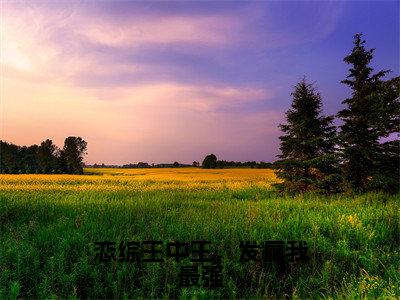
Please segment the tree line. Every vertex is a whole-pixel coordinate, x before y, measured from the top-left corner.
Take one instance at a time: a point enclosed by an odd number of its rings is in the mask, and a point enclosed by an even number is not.
[[[161,163],[157,164],[153,163],[150,164],[146,162],[131,163],[122,165],[108,165],[103,163],[99,164],[85,165],[86,167],[91,168],[153,168],[175,168],[196,167],[200,167],[200,163],[196,161],[193,161],[192,164],[186,164],[175,161],[174,163]],[[259,162],[253,161],[241,162],[221,160],[217,160],[215,155],[211,154],[206,157],[215,157],[215,163],[212,158],[211,161],[207,158],[208,159],[203,160],[202,167],[205,168],[223,168],[238,167],[261,168],[271,168],[274,164],[267,162]]]
[[[54,173],[77,174],[83,174],[83,157],[86,153],[87,146],[87,142],[80,137],[69,136],[65,139],[63,148],[61,149],[56,146],[51,139],[47,139],[39,145],[24,146],[20,146],[0,140],[0,173],[18,174],[25,173],[38,173],[49,174]]]
[[[130,163],[121,165],[109,165],[102,163],[103,164],[98,164],[96,163],[92,165],[86,165],[86,167],[95,168],[123,168],[121,169],[127,168],[131,169],[132,168],[171,168],[184,167],[199,166],[197,165],[191,164],[193,165],[180,163],[175,161],[174,163],[162,163],[158,164],[152,163],[150,164],[147,162]]]
[[[204,159],[202,163],[202,167],[207,169],[220,168],[240,167],[261,168],[270,168],[274,165],[272,163],[266,162],[260,161],[262,162],[251,161],[243,162],[239,162],[222,160],[218,160],[215,154],[208,154]]]

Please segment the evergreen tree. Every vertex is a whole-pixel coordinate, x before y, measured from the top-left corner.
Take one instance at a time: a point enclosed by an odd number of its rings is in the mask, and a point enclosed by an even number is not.
[[[400,119],[400,77],[395,77],[386,81],[378,81],[374,90],[369,97],[373,100],[371,104],[372,107],[371,112],[371,122],[375,127],[380,138],[385,138],[394,133],[399,133]]]
[[[373,69],[369,65],[373,57],[373,53],[375,49],[366,50],[364,46],[365,42],[362,38],[361,34],[354,35],[354,46],[350,55],[346,56],[344,60],[347,64],[351,65],[347,79],[342,81],[352,89],[352,97],[347,99],[342,102],[347,107],[338,113],[338,117],[344,122],[341,128],[340,137],[341,153],[343,165],[343,169],[347,179],[355,190],[360,191],[366,190],[373,177],[380,174],[380,164],[387,160],[384,156],[382,159],[382,147],[387,147],[380,144],[379,141],[382,137],[386,137],[398,129],[398,94],[396,95],[395,83],[391,81],[385,83],[380,78],[390,71],[382,71],[372,74]]]
[[[278,156],[282,159],[278,163],[278,177],[284,180],[283,187],[287,190],[303,191],[308,190],[323,190],[327,192],[331,192],[335,190],[338,178],[336,174],[335,143],[335,139],[336,133],[335,128],[332,124],[333,116],[322,116],[322,106],[321,97],[314,87],[303,79],[295,86],[295,90],[292,94],[293,98],[292,106],[286,113],[287,124],[279,125],[285,135],[280,137],[281,143],[280,145],[281,155]]]
[[[376,190],[382,190],[394,193],[400,190],[400,143],[399,138],[395,139],[395,133],[398,137],[400,122],[400,77],[396,77],[382,82],[378,91],[372,94],[376,98],[374,110],[376,115],[375,122],[376,129],[379,134],[378,140],[382,141],[378,147],[377,155],[374,159],[374,165],[368,186],[369,189]]]

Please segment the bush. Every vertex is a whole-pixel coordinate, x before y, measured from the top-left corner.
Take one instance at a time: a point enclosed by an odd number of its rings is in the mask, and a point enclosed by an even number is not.
[[[375,174],[377,175],[372,176],[371,180],[368,182],[367,189],[371,191],[377,191],[381,190],[393,194],[399,191],[399,180],[391,176],[388,176],[380,174]]]

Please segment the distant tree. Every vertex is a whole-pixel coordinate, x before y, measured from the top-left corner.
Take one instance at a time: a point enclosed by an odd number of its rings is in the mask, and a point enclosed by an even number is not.
[[[80,137],[69,136],[65,139],[64,146],[61,157],[65,158],[66,168],[67,166],[68,173],[73,174],[83,174],[83,156],[86,154],[87,142]]]
[[[217,158],[214,154],[210,154],[205,157],[202,164],[202,167],[207,169],[214,168],[217,166]]]
[[[148,168],[151,166],[146,162],[138,162],[138,164],[134,167],[141,168]]]
[[[173,163],[173,167],[179,167],[180,166],[179,162],[174,161],[176,162]]]
[[[360,34],[355,34],[354,39],[354,46],[351,53],[343,59],[350,66],[348,78],[342,81],[352,89],[352,97],[347,99],[342,102],[346,107],[338,113],[338,117],[344,122],[341,126],[340,138],[341,154],[343,162],[343,168],[347,179],[355,190],[362,191],[367,190],[374,177],[382,178],[382,163],[390,158],[385,156],[388,148],[392,148],[392,144],[380,144],[380,139],[388,136],[397,130],[399,125],[399,82],[398,78],[385,82],[380,79],[387,74],[389,70],[382,71],[372,74],[373,69],[369,65],[373,57],[374,49],[366,50],[364,46],[365,42]],[[398,178],[399,173],[391,175]]]
[[[14,173],[14,174],[19,172],[18,158],[19,148],[18,146],[11,143],[3,142],[5,141],[0,141],[0,160],[1,172],[4,173]]]
[[[257,166],[257,168],[272,168],[272,163],[261,161]]]
[[[193,161],[192,166],[195,167],[199,167],[199,162],[195,161]]]
[[[58,149],[56,156],[56,173],[59,173],[64,174],[71,173],[68,166],[67,162],[67,158],[65,153],[64,150],[60,149]]]
[[[37,157],[38,169],[40,173],[43,173],[48,174],[56,171],[57,167],[57,159],[56,154],[58,149],[56,145],[53,144],[52,140],[48,139],[44,141],[43,141],[38,148]]]
[[[332,124],[333,116],[322,116],[322,103],[320,94],[315,89],[312,84],[308,83],[304,79],[295,86],[295,90],[292,94],[293,100],[291,108],[287,111],[286,116],[287,123],[279,126],[285,134],[280,139],[281,160],[277,163],[279,167],[277,176],[285,181],[281,186],[286,190],[302,191],[311,190],[322,190],[326,192],[331,192],[335,189],[333,181],[338,180],[336,161],[334,153],[335,151],[335,139],[336,133],[335,128]]]
[[[39,169],[37,158],[38,151],[39,147],[38,145],[32,145],[28,147],[26,146],[20,147],[19,154],[20,168],[20,172],[23,173],[36,173],[40,170]]]
[[[19,146],[0,140],[0,173],[47,173],[60,173],[83,174],[83,156],[87,147],[87,143],[80,137],[68,137],[65,141],[64,148],[61,150],[49,139],[42,142],[40,146],[36,145],[26,146]]]
[[[227,166],[227,162],[224,160],[217,160],[216,163],[216,168],[222,169],[223,168]]]

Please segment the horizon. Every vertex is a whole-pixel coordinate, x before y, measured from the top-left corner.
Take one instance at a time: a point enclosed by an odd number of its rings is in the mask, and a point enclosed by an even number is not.
[[[279,125],[285,121],[285,112],[290,108],[292,87],[304,76],[315,85],[322,98],[324,115],[336,114],[342,107],[341,102],[352,93],[341,81],[347,77],[348,67],[342,60],[352,50],[353,34],[362,32],[368,49],[376,48],[371,65],[375,71],[392,69],[385,79],[399,76],[399,25],[399,1],[371,2],[228,2],[105,2],[93,3],[63,2],[1,3],[1,139],[20,145],[38,144],[49,137],[60,147],[67,136],[80,136],[88,142],[88,154],[85,158],[85,164],[120,165],[141,162],[160,164],[177,161],[184,164],[200,161],[208,154],[213,153],[220,159],[230,161],[255,161],[274,162],[279,154]]]

